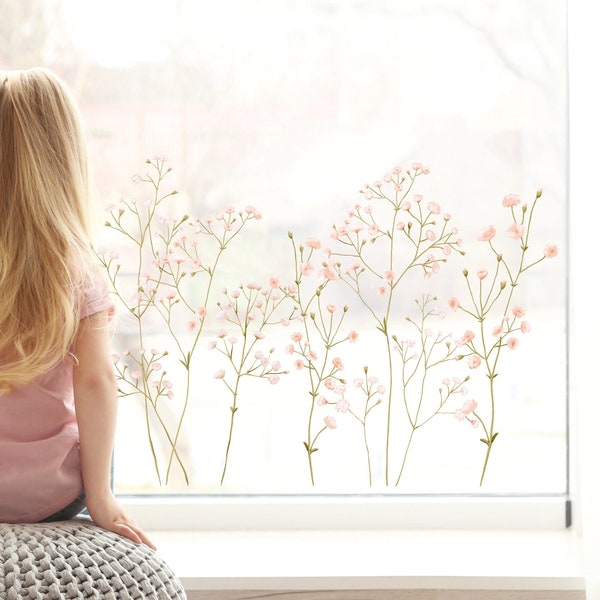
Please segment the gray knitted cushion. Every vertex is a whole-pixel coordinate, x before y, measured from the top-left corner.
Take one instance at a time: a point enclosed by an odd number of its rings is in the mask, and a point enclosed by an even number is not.
[[[70,521],[32,524],[0,524],[0,600],[52,600],[93,598],[98,599],[185,599],[186,595],[180,583],[166,563],[155,552],[143,545],[137,545],[122,537],[99,528],[87,519],[78,518]]]

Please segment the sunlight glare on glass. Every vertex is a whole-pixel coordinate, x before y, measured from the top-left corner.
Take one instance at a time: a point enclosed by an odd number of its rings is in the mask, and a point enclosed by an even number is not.
[[[131,67],[138,63],[159,61],[165,58],[174,35],[176,8],[176,1],[140,0],[129,1],[107,0],[101,3],[87,1],[65,0],[64,4],[71,27],[73,38],[89,61],[105,67]]]

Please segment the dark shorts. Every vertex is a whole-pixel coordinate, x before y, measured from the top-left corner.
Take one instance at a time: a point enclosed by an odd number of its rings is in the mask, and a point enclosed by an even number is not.
[[[83,511],[85,507],[85,494],[83,493],[68,505],[40,522],[47,522],[62,521],[72,519]]]

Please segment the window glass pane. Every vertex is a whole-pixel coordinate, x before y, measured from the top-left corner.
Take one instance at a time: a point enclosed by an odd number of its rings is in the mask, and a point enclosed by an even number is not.
[[[566,388],[566,8],[563,0],[349,2],[342,0],[223,2],[188,1],[96,3],[31,1],[32,13],[11,12],[18,43],[1,48],[9,63],[43,62],[56,68],[78,94],[91,133],[91,149],[102,211],[101,254],[122,295],[114,345],[123,379],[116,457],[116,489],[136,493],[481,493],[562,494],[567,489]],[[158,196],[178,190],[160,202],[142,255],[118,227],[134,232],[137,217],[155,209],[153,179],[163,175]],[[149,401],[133,391],[145,387]]]

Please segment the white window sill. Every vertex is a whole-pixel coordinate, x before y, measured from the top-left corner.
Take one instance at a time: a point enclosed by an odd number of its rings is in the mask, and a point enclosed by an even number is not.
[[[188,591],[215,590],[308,590],[422,589],[549,590],[580,591],[585,590],[583,558],[581,539],[568,529],[551,531],[417,530],[383,531],[346,530],[292,531],[149,531],[150,536],[157,545],[161,556],[167,561]]]

